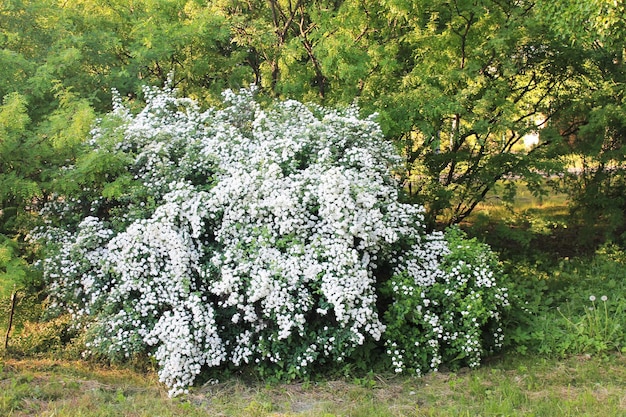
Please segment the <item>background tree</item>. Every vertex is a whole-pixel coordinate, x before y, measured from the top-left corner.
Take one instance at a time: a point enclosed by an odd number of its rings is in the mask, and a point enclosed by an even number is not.
[[[580,69],[553,125],[555,132],[565,138],[562,153],[568,156],[568,162],[576,168],[565,174],[564,188],[572,197],[572,214],[588,230],[580,235],[589,237],[590,243],[595,239],[624,239],[626,204],[625,194],[626,190],[626,118],[625,95],[626,69],[624,65],[626,34],[626,6],[620,2],[598,0],[582,3],[564,0],[555,2],[538,2],[544,22],[555,28],[560,39],[579,52]]]
[[[20,233],[17,213],[35,213],[53,192],[60,166],[74,164],[96,115],[111,110],[111,89],[116,88],[124,97],[137,98],[143,84],[163,84],[170,73],[175,73],[175,84],[187,94],[205,102],[216,96],[227,86],[240,86],[249,77],[249,68],[239,65],[243,55],[231,42],[230,30],[222,16],[204,2],[188,1],[140,1],[136,2],[75,0],[68,2],[17,0],[3,2],[0,12],[0,97],[4,97],[1,153],[3,181],[1,187],[3,220],[12,227],[2,229],[10,237]]]
[[[397,49],[397,76],[389,89],[380,94],[377,101],[389,133],[405,148],[409,192],[417,196],[428,206],[431,215],[448,224],[462,221],[500,180],[512,177],[520,177],[533,185],[539,183],[540,173],[554,169],[549,163],[551,140],[531,149],[523,146],[524,136],[541,128],[554,113],[555,98],[575,71],[576,60],[567,54],[565,48],[553,39],[553,34],[536,19],[532,2],[482,2],[450,1],[434,5],[427,2],[396,3],[386,11],[389,20],[402,22]]]
[[[580,54],[585,52],[563,43],[557,32],[560,28],[549,25],[539,16],[534,2],[489,2],[450,1],[434,4],[430,2],[379,2],[359,1],[301,3],[296,1],[222,2],[223,9],[234,27],[234,41],[249,52],[247,63],[252,69],[256,81],[272,94],[331,104],[348,105],[356,98],[365,113],[378,112],[386,134],[405,150],[408,193],[427,206],[432,218],[448,224],[462,221],[501,179],[522,178],[535,190],[539,192],[543,174],[562,169],[557,159],[559,135],[544,135],[542,143],[534,148],[523,147],[524,135],[537,133],[560,110],[573,79],[582,71]]]

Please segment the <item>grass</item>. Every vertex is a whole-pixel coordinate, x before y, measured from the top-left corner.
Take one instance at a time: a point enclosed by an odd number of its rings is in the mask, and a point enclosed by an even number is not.
[[[535,194],[524,184],[515,185],[516,192],[512,201],[506,201],[501,197],[504,193],[504,183],[499,183],[476,208],[466,221],[466,225],[478,223],[479,227],[486,222],[504,222],[510,225],[517,226],[524,222],[533,233],[542,233],[541,227],[552,226],[565,223],[569,215],[568,198],[567,194],[552,192],[542,195]]]
[[[511,182],[502,180],[498,182],[492,190],[488,193],[483,201],[477,206],[477,210],[480,211],[487,209],[509,208],[515,211],[521,211],[531,209],[543,210],[548,209],[556,209],[566,211],[569,199],[568,194],[554,191],[548,181],[543,183],[543,192],[539,193],[533,192],[527,185],[522,182],[516,181]],[[515,191],[512,201],[506,201],[503,196],[507,194],[507,186],[512,186]]]
[[[626,414],[626,357],[617,354],[600,357],[578,356],[559,361],[531,358],[507,357],[493,360],[480,369],[433,373],[421,378],[370,376],[366,378],[305,383],[269,385],[248,384],[232,379],[219,384],[195,387],[189,395],[170,400],[154,374],[139,373],[126,369],[94,367],[84,362],[76,361],[3,359],[0,375],[0,415],[9,417],[34,416],[68,417],[73,416],[177,416],[323,417],[450,416],[622,416]]]

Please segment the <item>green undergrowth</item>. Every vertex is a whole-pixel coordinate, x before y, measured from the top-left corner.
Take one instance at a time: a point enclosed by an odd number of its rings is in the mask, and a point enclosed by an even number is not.
[[[626,357],[617,354],[601,356],[575,356],[562,360],[553,360],[507,356],[492,360],[480,369],[432,373],[422,377],[388,377],[371,374],[357,378],[346,378],[316,382],[283,384],[246,383],[234,378],[218,383],[210,383],[194,388],[190,394],[173,399],[168,398],[166,388],[159,384],[155,374],[101,366],[97,367],[78,361],[3,359],[0,374],[0,415],[9,417],[36,416],[219,416],[282,417],[395,416],[623,416],[626,411]]]
[[[588,354],[595,355],[616,352],[626,353],[626,257],[626,252],[614,245],[604,245],[591,257],[571,259],[563,258],[557,264],[527,263],[520,262],[510,265],[509,271],[514,297],[514,307],[510,313],[506,331],[508,349],[514,353],[561,357],[574,354]]]
[[[531,355],[549,358],[588,354],[594,355],[618,352],[626,353],[626,253],[621,245],[612,243],[603,236],[601,226],[594,228],[579,224],[568,212],[567,202],[561,194],[535,196],[522,187],[521,192],[513,201],[505,204],[501,199],[493,198],[487,200],[464,226],[468,233],[487,243],[496,250],[505,266],[512,303],[505,325],[505,350],[514,354]],[[592,234],[582,232],[594,229]]]

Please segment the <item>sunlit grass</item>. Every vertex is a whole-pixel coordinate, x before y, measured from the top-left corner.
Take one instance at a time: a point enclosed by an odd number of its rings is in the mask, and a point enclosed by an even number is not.
[[[542,215],[551,217],[564,216],[568,215],[568,205],[569,197],[567,194],[554,191],[546,187],[545,194],[534,194],[527,186],[522,183],[516,184],[516,192],[512,201],[507,201],[502,197],[504,194],[504,187],[503,183],[499,183],[486,197],[483,202],[478,204],[472,216],[470,216],[470,221],[478,215],[486,215],[495,220],[500,220],[508,218],[513,215],[526,212],[535,213],[542,213]]]
[[[169,399],[153,373],[138,373],[129,370],[90,366],[81,362],[4,359],[0,380],[0,415],[7,416],[232,416],[312,417],[361,416],[365,417],[408,416],[623,416],[626,412],[626,359],[618,354],[601,357],[578,356],[558,361],[542,359],[508,357],[497,359],[476,370],[433,373],[421,378],[371,376],[361,378],[302,383],[269,385],[251,384],[232,379],[216,384],[197,387],[187,396]]]
[[[505,199],[506,189],[504,183],[499,183],[474,210],[471,214],[461,225],[471,235],[487,243],[505,259],[514,259],[518,261],[533,261],[538,258],[549,258],[553,261],[561,257],[572,257],[593,254],[595,241],[593,234],[587,234],[584,240],[577,237],[581,225],[572,219],[568,195],[557,192],[546,186],[543,194],[535,194],[525,185],[521,183],[515,184],[516,193],[513,199]]]

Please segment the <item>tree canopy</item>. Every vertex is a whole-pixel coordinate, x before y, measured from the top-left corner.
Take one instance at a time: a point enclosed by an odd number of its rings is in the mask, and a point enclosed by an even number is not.
[[[430,218],[446,224],[461,222],[499,181],[519,177],[538,190],[542,175],[563,172],[563,154],[582,154],[601,166],[619,165],[624,73],[624,6],[618,2],[599,0],[589,2],[528,0],[520,1],[368,1],[237,0],[99,1],[11,0],[2,3],[0,14],[0,94],[4,99],[3,112],[18,111],[25,117],[13,120],[24,133],[16,140],[15,128],[3,148],[7,159],[17,144],[26,147],[44,167],[23,167],[4,173],[30,186],[18,188],[23,195],[28,190],[45,199],[53,189],[53,170],[76,159],[93,118],[110,110],[112,88],[132,102],[142,102],[141,85],[163,85],[171,73],[177,89],[204,105],[217,104],[221,90],[256,85],[261,95],[345,107],[357,100],[363,114],[377,113],[385,135],[394,141],[405,157],[404,175],[409,196],[427,207]],[[542,132],[537,146],[525,146],[524,139]],[[599,170],[612,179],[604,185],[614,187],[615,171]],[[1,193],[20,200],[9,184]],[[591,192],[593,188],[578,182],[578,189]]]

